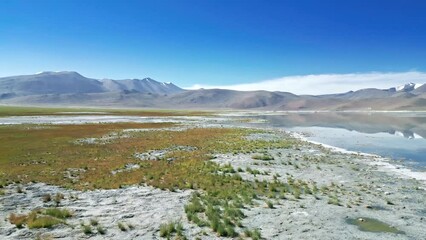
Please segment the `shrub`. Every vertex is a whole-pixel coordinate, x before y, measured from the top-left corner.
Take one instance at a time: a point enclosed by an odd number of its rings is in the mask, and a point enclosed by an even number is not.
[[[273,203],[271,201],[267,201],[266,203],[268,207],[269,208],[273,209],[274,207]]]

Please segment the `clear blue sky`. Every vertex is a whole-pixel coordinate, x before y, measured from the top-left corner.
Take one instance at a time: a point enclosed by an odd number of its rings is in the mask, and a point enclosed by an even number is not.
[[[254,1],[244,0],[193,0],[110,1],[46,0],[0,0],[0,76],[34,73],[45,70],[75,70],[88,77],[121,79],[151,77],[159,81],[171,81],[181,86],[190,86],[197,83],[209,85],[220,85],[246,83],[292,75],[367,72],[373,71],[396,72],[413,70],[426,71],[426,1],[394,0],[333,0]]]

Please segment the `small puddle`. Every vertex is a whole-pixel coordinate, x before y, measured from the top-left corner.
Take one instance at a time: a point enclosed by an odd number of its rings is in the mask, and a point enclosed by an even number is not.
[[[375,210],[379,210],[384,211],[388,210],[388,209],[382,206],[378,205],[373,205],[372,204],[371,209]]]
[[[399,230],[398,229],[378,220],[370,218],[349,218],[351,219],[346,219],[346,223],[358,226],[358,229],[362,231],[373,232],[377,232],[377,233],[381,232],[386,233],[391,233],[404,234],[404,232]]]

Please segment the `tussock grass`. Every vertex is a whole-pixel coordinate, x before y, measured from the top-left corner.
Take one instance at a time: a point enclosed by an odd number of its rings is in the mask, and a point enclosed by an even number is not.
[[[91,225],[84,225],[84,224],[80,227],[82,227],[82,230],[84,234],[89,235],[93,233]]]
[[[106,229],[103,227],[99,225],[97,227],[97,232],[102,235],[106,234]]]
[[[174,221],[172,222],[164,223],[160,225],[160,237],[167,238],[169,239],[170,238],[175,234],[178,236],[176,237],[183,237],[183,230],[184,232],[183,225],[179,222]]]
[[[29,229],[36,228],[51,228],[58,224],[65,223],[64,219],[71,217],[72,215],[70,211],[66,209],[50,208],[45,209],[37,209],[32,211],[27,215],[17,215],[13,213],[9,216],[9,222],[13,224],[20,228],[24,226],[22,225],[27,225]]]
[[[63,223],[65,223],[61,220],[50,216],[36,216],[38,217],[30,218],[27,223],[29,229],[38,228],[51,228],[58,224]]]
[[[264,153],[262,154],[256,154],[251,157],[256,160],[260,160],[267,161],[274,160],[274,157],[268,154]]]
[[[61,219],[65,219],[71,217],[72,215],[72,213],[67,209],[52,208],[48,208],[40,212],[46,215]]]

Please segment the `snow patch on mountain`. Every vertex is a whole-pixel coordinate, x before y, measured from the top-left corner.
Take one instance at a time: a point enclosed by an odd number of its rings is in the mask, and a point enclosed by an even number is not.
[[[396,90],[399,91],[411,91],[418,88],[422,86],[424,84],[412,83],[407,83],[407,84],[396,87]]]

